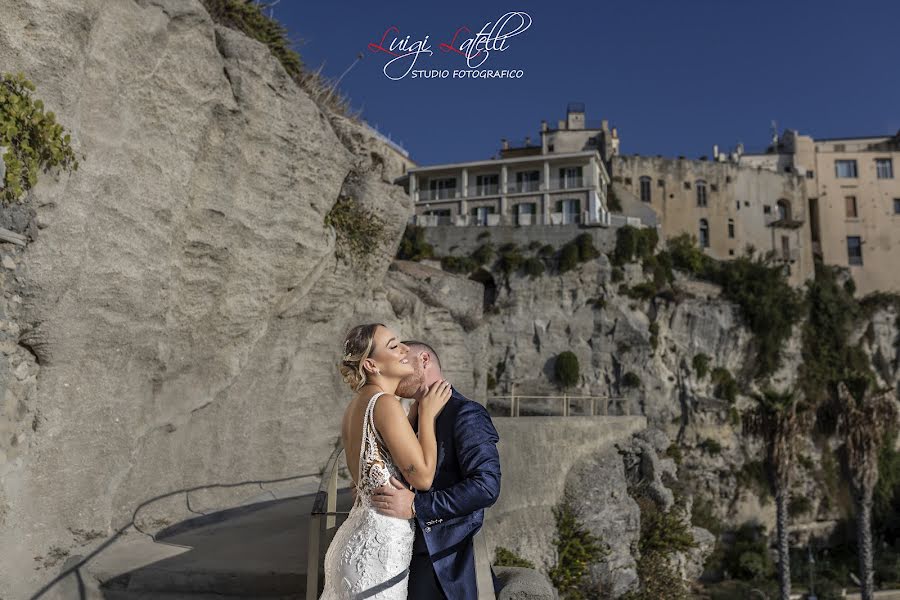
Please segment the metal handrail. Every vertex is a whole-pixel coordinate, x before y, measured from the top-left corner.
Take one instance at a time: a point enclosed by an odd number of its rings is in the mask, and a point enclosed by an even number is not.
[[[570,416],[569,409],[569,402],[573,401],[580,402],[590,402],[590,413],[582,416],[597,416],[597,400],[603,400],[603,409],[602,416],[608,416],[609,406],[609,400],[615,400],[620,401],[625,398],[621,396],[573,396],[566,394],[560,396],[548,395],[499,395],[488,397],[488,405],[493,400],[510,400],[510,417],[520,417],[520,402],[522,399],[531,400],[560,400],[562,403],[562,416],[566,417]]]
[[[337,511],[337,485],[338,463],[344,453],[343,443],[339,439],[336,446],[332,452],[322,472],[322,477],[313,504],[310,514],[307,553],[307,575],[306,598],[313,599],[318,597],[319,575],[319,564],[320,546],[322,534],[326,535],[337,527],[336,516],[345,516],[350,513],[346,511]],[[324,517],[324,528],[322,532],[322,521]]]

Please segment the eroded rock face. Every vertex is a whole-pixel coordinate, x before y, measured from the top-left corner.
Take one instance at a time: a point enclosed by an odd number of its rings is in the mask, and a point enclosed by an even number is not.
[[[336,259],[334,234],[323,222],[339,195],[350,196],[385,219],[389,239],[398,240],[411,209],[410,199],[392,181],[403,172],[403,160],[362,124],[322,111],[288,76],[264,46],[232,30],[215,26],[197,0],[127,2],[6,0],[0,6],[0,53],[3,71],[23,71],[38,87],[37,93],[72,133],[74,147],[84,156],[78,171],[57,181],[46,175],[27,200],[36,212],[30,244],[18,254],[4,243],[5,302],[22,306],[6,314],[6,406],[0,439],[0,597],[26,597],[59,571],[68,556],[84,555],[113,531],[129,523],[136,506],[157,496],[194,486],[296,477],[313,479],[337,436],[340,416],[349,397],[334,368],[344,331],[358,322],[373,318],[400,324],[381,285],[396,244],[373,244],[374,259],[362,273]],[[148,504],[137,517],[149,533],[190,515],[183,493]],[[227,505],[260,491],[250,485],[196,493],[200,509]]]
[[[677,469],[672,459],[660,456],[671,443],[665,433],[656,429],[646,429],[608,450],[587,456],[574,465],[567,475],[565,488],[581,523],[607,546],[608,551],[601,561],[590,568],[590,578],[603,598],[618,598],[639,586],[639,578],[637,568],[641,512],[640,507],[629,491],[638,488],[663,511],[668,512],[674,508],[674,495],[670,487],[677,479]],[[714,536],[700,527],[692,527],[692,531],[696,546],[691,552],[674,556],[675,563],[685,578],[694,579],[700,576],[704,562],[714,548]],[[690,498],[685,498],[686,502],[684,518],[690,520]]]

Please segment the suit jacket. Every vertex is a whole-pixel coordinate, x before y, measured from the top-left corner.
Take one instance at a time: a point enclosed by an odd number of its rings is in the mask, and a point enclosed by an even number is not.
[[[448,600],[471,600],[477,597],[473,536],[481,529],[485,508],[494,504],[499,497],[501,477],[499,455],[496,447],[499,437],[487,411],[482,405],[468,399],[454,389],[450,399],[436,420],[437,464],[432,488],[426,492],[418,492],[414,499],[417,521],[416,548],[421,551],[424,543],[431,558],[436,576]],[[412,573],[412,577],[432,575]]]

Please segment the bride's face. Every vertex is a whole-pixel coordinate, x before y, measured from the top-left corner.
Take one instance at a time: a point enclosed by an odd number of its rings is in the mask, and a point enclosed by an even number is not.
[[[372,361],[374,366],[382,376],[399,379],[406,377],[414,372],[414,366],[411,364],[408,347],[400,342],[398,336],[391,329],[379,326],[376,330],[373,339],[373,349],[369,357]]]

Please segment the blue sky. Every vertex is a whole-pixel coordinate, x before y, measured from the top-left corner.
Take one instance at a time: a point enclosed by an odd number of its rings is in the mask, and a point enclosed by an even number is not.
[[[275,17],[286,25],[306,64],[336,79],[362,51],[366,55],[344,77],[339,87],[366,121],[402,144],[419,164],[486,159],[497,152],[501,139],[536,138],[541,118],[553,123],[564,117],[567,102],[585,102],[588,120],[608,119],[619,131],[622,153],[697,157],[710,154],[713,143],[726,150],[741,141],[749,151],[763,149],[770,135],[770,122],[818,137],[894,134],[900,127],[900,2],[889,0],[773,2],[721,0],[582,2],[573,0],[502,2],[302,2],[282,0],[273,8]],[[505,52],[493,52],[481,69],[523,69],[521,80],[388,79],[382,70],[389,56],[367,50],[392,24],[414,41],[428,36],[434,55],[419,57],[415,69],[466,69],[465,58],[437,49],[462,25],[474,30],[510,11],[526,11],[533,21],[528,30],[508,40]]]

